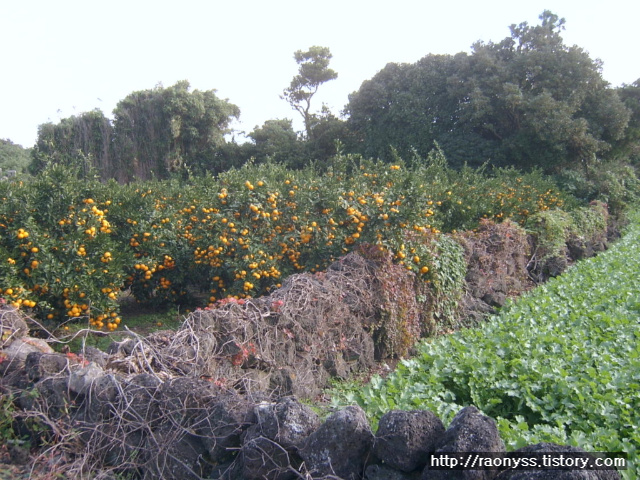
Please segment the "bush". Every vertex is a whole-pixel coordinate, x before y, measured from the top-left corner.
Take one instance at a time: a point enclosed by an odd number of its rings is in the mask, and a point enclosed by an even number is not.
[[[92,197],[97,192],[89,189],[87,184],[69,176],[68,172],[59,167],[53,167],[45,172],[33,182],[13,185],[2,193],[3,202],[0,226],[4,230],[0,253],[3,259],[0,269],[3,296],[16,307],[25,307],[41,318],[63,322],[68,318],[87,317],[95,326],[115,329],[118,322],[116,296],[123,282],[124,265],[128,262],[126,250],[121,249],[114,237],[112,226],[106,214],[108,203],[95,201]]]
[[[557,176],[558,184],[566,191],[585,202],[599,201],[607,203],[610,213],[617,216],[632,205],[637,204],[640,199],[640,180],[634,167],[624,163],[608,162],[604,164],[600,163],[594,166],[589,166],[585,171],[577,170],[565,170]]]
[[[334,156],[322,175],[312,168],[294,171],[277,164],[247,165],[218,175],[182,180],[153,181],[124,185],[101,183],[82,170],[77,176],[58,166],[50,166],[31,182],[0,185],[0,232],[0,277],[3,297],[56,326],[82,317],[98,328],[115,329],[119,322],[117,298],[122,290],[129,290],[137,300],[153,305],[178,304],[193,308],[231,296],[239,298],[262,295],[278,287],[286,276],[304,271],[318,272],[359,245],[376,245],[390,252],[394,263],[414,273],[418,279],[431,282],[435,297],[422,296],[423,328],[432,330],[434,322],[455,322],[454,308],[464,275],[461,249],[439,233],[476,227],[483,217],[500,221],[509,217],[521,223],[534,213],[566,204],[564,199],[549,180],[536,173],[520,175],[513,170],[499,170],[490,174],[465,169],[459,173],[447,167],[443,153],[437,150],[410,168],[400,161],[391,165],[350,155]]]
[[[573,245],[580,249],[602,250],[607,238],[608,212],[606,205],[599,202],[594,202],[588,207],[584,207],[568,212],[559,209],[542,211],[530,217],[527,223],[527,229],[532,234],[534,243],[534,251],[530,269],[535,278],[540,281],[552,276],[556,276],[564,271],[571,259],[575,260],[591,255],[585,254],[571,256],[569,247]]]

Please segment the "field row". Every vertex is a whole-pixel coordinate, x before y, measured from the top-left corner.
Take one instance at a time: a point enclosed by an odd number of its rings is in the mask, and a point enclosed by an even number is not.
[[[532,214],[565,205],[568,200],[559,193],[553,183],[536,173],[524,175],[514,170],[501,170],[489,175],[472,170],[454,171],[446,167],[444,157],[436,152],[420,166],[391,165],[340,156],[323,176],[312,169],[293,171],[278,165],[247,166],[215,177],[195,178],[188,181],[150,182],[126,185],[75,178],[59,167],[51,167],[30,183],[2,184],[0,192],[0,296],[17,306],[29,308],[32,314],[58,325],[75,318],[89,318],[94,327],[116,329],[120,321],[117,299],[121,291],[128,288],[138,301],[154,303],[177,303],[191,307],[213,302],[229,296],[245,297],[265,294],[292,273],[321,270],[338,257],[363,243],[380,244],[392,252],[396,261],[429,282],[438,275],[427,240],[449,231],[474,228],[482,218],[513,219],[523,225]]]
[[[581,262],[562,276],[554,279],[508,305],[482,328],[470,329],[422,343],[415,358],[403,361],[388,379],[375,378],[363,388],[343,386],[334,390],[334,403],[339,404],[360,403],[374,420],[389,410],[426,408],[449,420],[462,406],[475,405],[488,415],[497,419],[502,437],[511,449],[538,442],[552,442],[577,446],[588,451],[627,452],[631,465],[637,465],[637,449],[640,444],[640,396],[640,348],[638,344],[640,305],[640,215],[636,222],[613,248],[597,257]],[[627,478],[637,478],[636,466],[626,472]]]

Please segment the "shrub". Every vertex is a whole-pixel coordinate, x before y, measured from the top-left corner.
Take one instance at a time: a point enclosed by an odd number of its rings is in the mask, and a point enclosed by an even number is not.
[[[636,170],[631,166],[624,163],[608,162],[589,166],[584,170],[564,170],[557,177],[558,184],[566,191],[584,202],[599,201],[606,203],[611,214],[618,216],[630,206],[638,203],[640,199],[640,182]]]
[[[530,269],[535,278],[540,280],[560,274],[566,267],[570,258],[569,254],[568,243],[591,244],[598,244],[606,242],[608,215],[608,211],[605,205],[599,202],[594,202],[588,207],[583,207],[567,212],[558,209],[542,211],[530,217],[527,223],[527,229],[533,235],[534,247],[532,262]]]
[[[108,218],[108,203],[95,201],[87,184],[69,176],[68,171],[53,166],[32,183],[20,183],[3,192],[3,202],[0,227],[4,230],[0,253],[3,257],[0,269],[3,296],[15,306],[29,308],[35,314],[43,318],[63,322],[70,318],[85,317],[99,327],[107,326],[113,330],[119,321],[117,314],[116,296],[123,282],[123,268],[127,261],[127,252],[122,250],[114,238],[112,225]]]
[[[247,165],[210,177],[125,184],[101,183],[84,171],[76,176],[58,166],[51,166],[29,183],[0,184],[0,280],[1,296],[56,326],[81,318],[89,321],[94,327],[115,329],[119,321],[117,299],[121,290],[129,290],[137,300],[154,305],[171,304],[202,306],[230,296],[240,298],[263,295],[278,287],[284,278],[294,273],[320,271],[361,244],[377,245],[392,254],[393,261],[431,284],[422,294],[423,328],[431,331],[436,323],[456,322],[454,308],[464,276],[461,250],[440,232],[476,227],[481,218],[526,220],[531,214],[565,204],[551,182],[537,174],[518,175],[514,170],[500,170],[489,174],[468,169],[458,172],[447,167],[443,153],[437,150],[411,168],[400,162],[390,165],[352,155],[336,155],[322,175],[312,168],[294,171],[277,164]]]

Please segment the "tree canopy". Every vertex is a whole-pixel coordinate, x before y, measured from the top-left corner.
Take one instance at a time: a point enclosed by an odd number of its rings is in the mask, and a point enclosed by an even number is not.
[[[165,177],[169,172],[185,167],[205,170],[208,160],[223,143],[231,118],[240,116],[239,107],[217,97],[214,90],[203,91],[197,90],[190,92],[189,81],[181,81],[166,89],[159,85],[155,89],[136,92],[129,95],[117,105],[114,111],[114,131],[116,138],[117,155],[122,165],[132,169],[137,178],[145,178],[151,170],[161,177]]]
[[[616,93],[602,77],[600,61],[593,61],[581,47],[564,45],[560,32],[564,29],[565,20],[546,10],[540,17],[541,25],[531,26],[525,23],[510,26],[511,36],[497,43],[477,41],[473,46],[471,54],[429,55],[414,64],[389,64],[348,98],[349,124],[359,140],[359,151],[365,155],[389,158],[393,149],[405,157],[415,151],[424,155],[438,142],[453,164],[480,164],[487,161],[500,165],[512,164],[524,168],[539,166],[551,171],[564,166],[590,162],[597,157],[607,157],[616,142],[622,139],[629,119],[629,112]]]
[[[28,169],[33,173],[40,171],[50,162],[71,166],[79,167],[86,172],[91,168],[97,168],[106,179],[116,174],[116,166],[113,161],[113,127],[110,121],[101,110],[98,109],[62,119],[56,124],[49,122],[39,126],[36,144],[31,154],[32,159]]]
[[[299,140],[298,135],[295,131],[292,124],[292,120],[288,119],[273,119],[265,121],[261,127],[257,127],[248,135],[254,143],[250,149],[250,156],[255,158],[259,161],[263,161],[267,159],[272,159],[290,166],[294,166],[298,162],[303,154],[303,145]]]
[[[306,134],[308,139],[313,139],[314,114],[311,110],[311,100],[317,92],[319,87],[326,82],[337,78],[338,74],[328,66],[332,57],[329,47],[311,46],[308,51],[299,50],[294,53],[294,57],[299,66],[299,72],[292,80],[290,86],[284,90],[282,98],[286,100],[302,117],[304,122]]]
[[[241,145],[225,139],[232,118],[240,116],[239,107],[216,96],[215,90],[192,90],[186,80],[167,88],[161,86],[131,93],[116,106],[111,121],[99,109],[40,126],[36,147],[32,150],[30,170],[36,173],[50,161],[95,169],[104,178],[115,178],[121,182],[152,177],[165,178],[173,172],[218,173],[241,165],[250,159],[260,162],[271,159],[297,169],[316,161],[319,165],[337,153],[338,140],[344,151],[389,161],[396,157],[424,159],[437,143],[453,166],[489,164],[527,169],[540,167],[550,174],[578,167],[585,172],[602,161],[631,158],[636,164],[640,155],[640,80],[615,90],[602,78],[602,64],[580,47],[566,45],[561,35],[566,21],[550,11],[542,12],[538,26],[524,23],[510,25],[510,35],[498,42],[476,41],[470,52],[453,55],[428,55],[414,63],[390,63],[350,95],[345,111],[347,119],[337,117],[324,105],[319,109],[312,108],[312,101],[321,85],[339,76],[329,65],[332,55],[328,47],[315,46],[293,53],[299,70],[282,96],[304,119],[304,133],[294,132],[291,119],[270,119],[247,135],[252,141]]]
[[[633,163],[640,164],[640,78],[631,84],[625,85],[618,89],[619,96],[631,113],[629,122],[629,126],[622,141],[618,145],[618,152],[619,156],[628,158]]]
[[[17,172],[21,172],[26,169],[29,163],[30,156],[29,155],[29,149],[25,149],[20,145],[14,143],[9,139],[0,139],[0,178],[7,175],[7,170],[16,170]]]
[[[99,109],[61,120],[58,124],[47,123],[40,126],[31,166],[33,171],[39,171],[48,160],[60,163],[77,163],[96,168],[103,178],[115,178],[121,181],[128,181],[134,178],[145,179],[155,176],[164,179],[170,172],[182,169],[206,170],[209,162],[214,161],[217,151],[225,144],[224,135],[229,132],[229,124],[232,117],[239,117],[239,107],[217,97],[214,90],[190,90],[189,82],[181,81],[170,87],[157,86],[153,89],[134,92],[118,103],[113,113],[115,119],[111,122]]]

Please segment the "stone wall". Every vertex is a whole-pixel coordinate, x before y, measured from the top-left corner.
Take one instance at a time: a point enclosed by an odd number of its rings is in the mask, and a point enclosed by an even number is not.
[[[76,449],[64,473],[70,478],[96,478],[103,479],[129,478],[177,480],[202,479],[272,479],[419,480],[455,478],[512,480],[525,478],[620,479],[614,471],[500,471],[496,468],[481,470],[441,470],[430,468],[430,456],[456,452],[505,453],[505,446],[499,435],[495,421],[472,406],[461,409],[447,429],[434,413],[424,410],[387,412],[380,420],[377,432],[373,432],[363,410],[355,405],[333,412],[322,420],[312,408],[290,395],[273,400],[266,395],[245,396],[205,380],[185,377],[163,380],[148,373],[125,377],[106,372],[95,362],[74,364],[63,355],[33,351],[26,356],[24,369],[9,374],[21,413],[15,417],[22,427],[33,426],[27,421],[35,414],[44,421],[30,434],[56,443],[68,454],[70,448]],[[523,452],[568,452],[585,455],[575,448],[546,444],[524,447]]]

